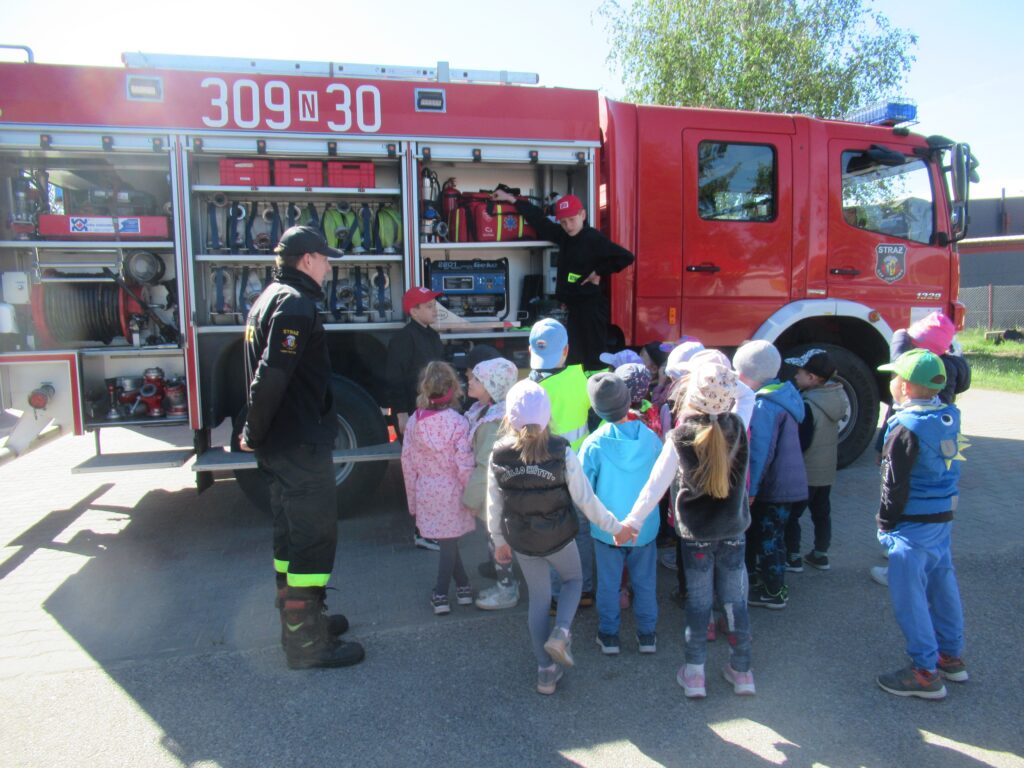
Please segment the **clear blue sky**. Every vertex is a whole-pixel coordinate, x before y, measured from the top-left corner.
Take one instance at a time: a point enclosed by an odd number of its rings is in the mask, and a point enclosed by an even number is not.
[[[612,43],[597,12],[598,0],[558,3],[547,0],[517,0],[511,3],[431,3],[407,0],[317,3],[178,2],[49,0],[45,4],[9,3],[4,13],[2,42],[30,45],[39,62],[120,65],[120,52],[131,51],[430,66],[443,59],[458,67],[538,72],[543,85],[599,89],[612,98],[623,95],[621,82],[604,61]],[[905,92],[919,103],[920,133],[939,133],[970,142],[981,162],[982,183],[971,191],[975,197],[997,197],[1005,187],[1008,196],[1024,196],[1024,153],[1009,149],[1024,116],[1019,82],[1024,6],[1019,0],[927,0],[875,0],[873,7],[919,36],[917,58]]]

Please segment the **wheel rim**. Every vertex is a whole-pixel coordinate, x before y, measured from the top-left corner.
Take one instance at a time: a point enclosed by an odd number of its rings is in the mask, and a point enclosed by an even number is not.
[[[839,430],[838,437],[838,442],[841,443],[852,431],[858,420],[859,408],[853,387],[844,377],[837,373],[834,379],[842,384],[843,392],[843,397],[846,404],[846,408],[845,415],[839,420],[838,425]]]
[[[354,431],[348,421],[338,414],[337,418],[338,428],[338,433],[333,447],[337,450],[346,450],[358,447],[358,443]],[[335,465],[335,482],[338,487],[345,481],[354,470],[354,462],[349,462],[338,465]]]

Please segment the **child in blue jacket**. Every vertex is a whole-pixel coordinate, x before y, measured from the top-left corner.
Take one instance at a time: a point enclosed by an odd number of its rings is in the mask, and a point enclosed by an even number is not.
[[[957,507],[961,456],[960,415],[955,405],[942,403],[939,394],[948,381],[942,359],[926,349],[914,349],[878,369],[895,374],[890,387],[896,410],[887,423],[881,468],[882,479],[880,507],[877,517],[878,538],[889,554],[888,583],[894,614],[905,637],[910,666],[876,678],[880,688],[896,695],[940,700],[947,695],[943,679],[964,683],[969,677],[962,655],[964,646],[963,612],[951,554],[952,521]]]
[[[798,424],[804,419],[804,406],[800,393],[791,382],[780,383],[776,378],[781,365],[781,355],[768,341],[753,341],[741,346],[735,354],[733,363],[740,380],[757,393],[750,423],[749,495],[751,503],[751,525],[747,532],[746,560],[752,583],[749,596],[749,605],[776,609],[785,609],[788,597],[785,581],[786,550],[784,542],[785,528],[793,503],[807,499],[807,476],[799,439]]]
[[[618,520],[625,518],[650,474],[661,450],[661,442],[652,430],[639,421],[628,421],[631,396],[626,383],[614,373],[598,373],[588,380],[588,392],[593,409],[605,422],[583,441],[579,455],[583,471],[601,501]],[[620,653],[620,587],[624,567],[627,567],[634,595],[633,609],[635,617],[639,653],[654,653],[656,649],[656,624],[658,616],[656,589],[657,537],[659,522],[657,516],[649,516],[632,542],[624,546],[616,546],[610,533],[593,529],[596,568],[598,577],[596,600],[599,617],[597,642],[605,655]]]

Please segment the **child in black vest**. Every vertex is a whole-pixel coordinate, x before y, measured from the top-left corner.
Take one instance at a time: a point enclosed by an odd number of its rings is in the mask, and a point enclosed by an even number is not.
[[[622,526],[595,496],[575,454],[565,439],[551,435],[547,428],[552,407],[545,390],[531,380],[518,381],[508,392],[502,435],[494,447],[490,460],[487,505],[488,528],[494,543],[496,561],[510,564],[514,550],[527,585],[529,596],[528,624],[538,665],[537,692],[552,695],[565,667],[574,666],[571,651],[571,626],[581,595],[582,575],[580,560],[574,539],[578,526],[574,504],[598,527],[613,534],[616,543],[624,543],[637,534],[633,529]],[[549,570],[553,568],[561,576],[562,587],[553,629],[548,634],[548,607],[551,599]]]
[[[751,637],[747,604],[747,580],[744,560],[745,532],[750,523],[746,484],[748,449],[746,430],[740,417],[731,411],[736,399],[737,375],[722,364],[711,362],[698,365],[690,375],[683,401],[680,425],[668,433],[664,447],[647,482],[623,524],[638,530],[677,475],[680,489],[673,506],[676,529],[682,540],[682,565],[685,570],[687,585],[685,643],[685,662],[675,677],[689,699],[706,697],[705,664],[707,653],[707,630],[715,592],[719,596],[729,635],[730,657],[722,672],[737,695],[755,694],[751,662]]]

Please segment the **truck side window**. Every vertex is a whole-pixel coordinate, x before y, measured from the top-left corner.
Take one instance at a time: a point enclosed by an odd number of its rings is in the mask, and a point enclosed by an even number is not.
[[[842,203],[844,220],[851,226],[920,243],[930,243],[934,227],[934,213],[933,194],[928,166],[922,159],[909,157],[900,165],[888,165],[877,162],[861,151],[847,151],[842,154]]]
[[[773,221],[776,214],[776,169],[775,150],[772,146],[705,141],[698,145],[698,211],[702,219],[757,222]]]

